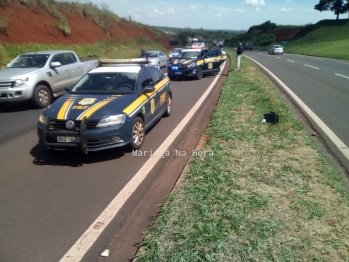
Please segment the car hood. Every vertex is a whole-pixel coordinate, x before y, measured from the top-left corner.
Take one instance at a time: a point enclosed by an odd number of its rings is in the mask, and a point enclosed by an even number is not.
[[[46,109],[43,113],[45,117],[49,117],[53,119],[66,120],[70,119],[73,120],[82,120],[85,116],[87,119],[98,120],[111,115],[115,115],[123,113],[128,107],[134,107],[134,103],[137,97],[137,94],[117,95],[105,95],[83,94],[66,94],[58,99]],[[125,111],[128,112],[129,110]]]
[[[40,70],[39,68],[7,68],[0,70],[0,77],[2,80],[9,79],[9,80],[14,79],[19,76],[29,74],[34,72]]]
[[[174,59],[172,62],[173,65],[177,65],[181,64],[185,65],[190,63],[193,62],[197,61],[197,59],[194,59],[191,58],[187,59]]]

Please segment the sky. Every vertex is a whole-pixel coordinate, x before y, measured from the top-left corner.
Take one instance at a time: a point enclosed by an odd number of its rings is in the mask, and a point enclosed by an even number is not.
[[[121,17],[152,26],[164,26],[182,28],[193,28],[232,30],[248,30],[251,26],[261,24],[269,20],[278,25],[297,25],[314,24],[321,20],[328,19],[335,19],[336,17],[333,12],[329,11],[319,12],[313,8],[321,0],[198,0],[140,0],[88,0],[92,3],[98,6],[107,5],[109,10]],[[348,14],[339,15],[340,19],[348,18]]]

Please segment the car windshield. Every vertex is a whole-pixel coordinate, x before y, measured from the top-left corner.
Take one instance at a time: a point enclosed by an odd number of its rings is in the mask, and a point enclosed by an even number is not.
[[[182,52],[178,54],[177,58],[182,59],[198,58],[199,58],[201,52],[199,51],[190,51],[188,52]]]
[[[178,53],[183,49],[176,48],[171,51],[173,53]]]
[[[21,55],[17,57],[9,63],[6,67],[9,68],[40,68],[44,67],[49,57],[49,55],[47,54],[24,54],[26,55]]]
[[[282,48],[282,46],[278,45],[277,45],[273,48]]]
[[[158,53],[156,52],[147,52],[146,55],[146,57],[151,58],[157,58],[158,57]]]
[[[98,94],[128,94],[135,93],[136,89],[137,77],[137,73],[121,72],[110,72],[106,73],[89,73],[82,77],[79,81],[73,88],[70,93],[83,94],[91,94],[89,93]]]

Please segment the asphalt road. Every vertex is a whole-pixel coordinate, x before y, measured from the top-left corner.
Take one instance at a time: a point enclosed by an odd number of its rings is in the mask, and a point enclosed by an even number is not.
[[[292,90],[335,134],[348,148],[349,146],[349,61],[331,59],[291,54],[275,55],[269,55],[264,51],[245,51],[244,55],[250,57],[260,63],[270,71]],[[347,161],[343,158],[343,164],[348,167]]]
[[[92,152],[85,156],[79,153],[60,152],[49,154],[45,151],[44,147],[37,143],[36,124],[41,110],[31,108],[29,104],[0,107],[0,211],[0,261],[22,262],[59,261],[113,199],[123,188],[151,155],[133,156],[131,152],[123,149],[108,150],[96,153]],[[170,162],[177,163],[179,168],[183,168],[186,160],[179,157],[175,159],[171,157],[160,161],[128,201],[121,211],[84,257],[83,261],[96,261],[102,251],[114,241],[125,242],[124,246],[135,245],[132,235],[139,238],[142,230],[146,228],[144,223],[137,222],[142,215],[149,225],[149,216],[156,214],[156,205],[162,204],[176,181],[181,170],[176,175],[165,171]],[[194,105],[214,80],[214,76],[207,76],[200,80],[172,81],[173,99],[173,111],[170,117],[161,119],[147,134],[142,151],[155,151]],[[189,146],[199,139],[199,131],[204,129],[204,123],[195,123],[201,117],[208,119],[209,115],[205,116],[208,107],[213,109],[220,90],[217,86],[208,102],[204,104],[189,125],[175,141],[171,149]],[[120,251],[118,257],[122,262],[134,254],[136,247],[125,248],[114,244]],[[157,195],[153,196],[151,190],[155,183],[158,187],[153,190]],[[163,182],[160,176],[172,175]]]

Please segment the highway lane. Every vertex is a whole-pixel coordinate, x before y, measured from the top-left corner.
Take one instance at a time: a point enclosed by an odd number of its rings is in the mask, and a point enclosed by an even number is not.
[[[60,152],[52,154],[47,154],[43,147],[37,143],[36,123],[41,110],[31,109],[29,105],[24,104],[19,106],[2,107],[0,111],[1,130],[0,137],[0,164],[1,168],[0,177],[0,232],[0,261],[59,261],[105,208],[143,165],[150,155],[133,157],[131,151],[116,149],[86,155]],[[178,124],[201,96],[215,77],[208,76],[199,81],[193,80],[172,82],[173,94],[173,112],[170,117],[161,119],[147,134],[142,151],[155,151],[164,140]],[[164,158],[127,203],[112,225],[104,232],[96,245],[86,261],[96,258],[114,235],[122,228],[123,224],[144,196],[165,165],[168,159]],[[175,142],[180,142],[182,138]]]
[[[255,51],[251,52],[244,52],[244,55],[248,56],[260,63],[273,73],[284,83],[313,111],[344,143],[348,147],[349,145],[349,109],[349,61],[343,61],[339,60],[298,55],[289,54],[277,55],[268,55],[267,52]]]

